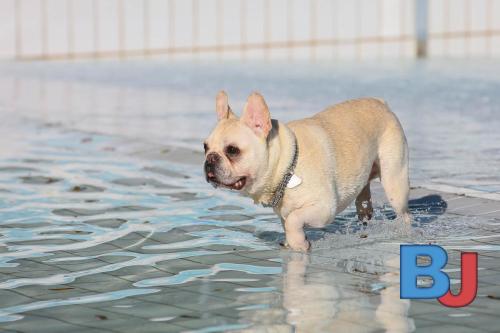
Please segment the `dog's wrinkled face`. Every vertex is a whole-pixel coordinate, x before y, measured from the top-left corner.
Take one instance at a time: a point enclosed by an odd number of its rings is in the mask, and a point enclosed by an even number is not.
[[[219,185],[236,190],[240,190],[253,181],[256,173],[256,167],[259,163],[257,162],[265,156],[265,149],[251,130],[244,125],[237,119],[224,119],[219,122],[217,126],[207,139],[204,144],[206,158],[205,163],[205,173],[207,181],[216,186]]]
[[[205,156],[204,168],[206,180],[216,187],[221,186],[231,189],[249,192],[267,165],[268,155],[266,138],[271,128],[271,123],[268,110],[263,98],[258,94],[253,94],[249,97],[243,113],[240,119],[233,114],[228,104],[227,96],[223,91],[217,95],[216,104],[216,109],[218,117],[218,122],[216,127],[204,142]]]

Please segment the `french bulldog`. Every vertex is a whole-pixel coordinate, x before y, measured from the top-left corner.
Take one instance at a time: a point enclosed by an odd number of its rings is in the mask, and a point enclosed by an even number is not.
[[[281,219],[286,235],[286,245],[293,250],[305,252],[309,250],[310,244],[305,235],[304,226],[320,228],[333,221],[334,217],[354,201],[359,220],[364,221],[371,219],[373,212],[370,189],[370,181],[379,177],[389,202],[398,216],[406,225],[410,225],[411,220],[408,210],[409,182],[409,158],[407,141],[400,122],[384,101],[377,98],[363,98],[347,101],[327,108],[314,116],[285,124],[271,118],[267,104],[261,94],[253,93],[249,96],[239,119],[231,110],[226,92],[222,91],[216,95],[217,124],[204,143],[205,155],[204,169],[206,180],[214,186],[236,190],[252,198],[256,204],[272,207]]]

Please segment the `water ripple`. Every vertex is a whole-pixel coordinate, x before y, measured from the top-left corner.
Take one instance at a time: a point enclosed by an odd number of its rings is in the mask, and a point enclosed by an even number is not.
[[[224,271],[234,271],[243,272],[249,274],[260,274],[264,275],[269,274],[277,274],[281,273],[282,269],[281,267],[269,267],[245,264],[221,263],[212,266],[210,269],[186,270],[170,277],[166,277],[142,280],[135,283],[133,286],[140,287],[166,286],[183,284],[199,278],[212,276]]]
[[[160,262],[175,259],[187,258],[197,256],[220,254],[225,253],[221,251],[192,251],[188,252],[181,252],[161,254],[152,255],[150,254],[141,254],[130,252],[115,252],[97,256],[94,258],[105,256],[117,256],[134,257],[133,259],[126,261],[102,266],[92,269],[62,274],[58,274],[49,276],[45,276],[41,278],[22,278],[9,280],[0,283],[0,289],[12,289],[29,285],[46,285],[65,284],[73,282],[78,278],[102,273],[112,272],[126,267],[139,266],[150,266]],[[74,261],[76,258],[70,258],[70,261]]]
[[[55,307],[71,305],[93,303],[116,300],[134,296],[151,294],[160,291],[159,289],[127,289],[122,290],[92,295],[74,297],[62,300],[58,299],[36,302],[0,309],[0,322],[7,322],[22,319],[23,317],[18,315],[18,314],[30,311]]]

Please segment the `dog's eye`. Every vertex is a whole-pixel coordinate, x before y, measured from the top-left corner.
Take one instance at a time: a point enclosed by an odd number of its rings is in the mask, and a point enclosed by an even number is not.
[[[231,145],[230,145],[226,147],[226,154],[230,157],[234,157],[240,154],[240,149],[238,147]]]
[[[207,144],[205,142],[204,144],[204,148],[205,154],[207,152],[209,148]]]

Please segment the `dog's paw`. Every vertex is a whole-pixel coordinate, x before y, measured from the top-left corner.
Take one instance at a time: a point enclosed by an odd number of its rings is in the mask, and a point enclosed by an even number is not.
[[[311,243],[307,240],[304,241],[304,242],[297,244],[289,244],[288,247],[289,248],[294,251],[305,253],[309,252],[311,248]]]
[[[279,244],[282,249],[289,249],[290,247],[288,243],[289,242],[283,241],[282,240]]]

